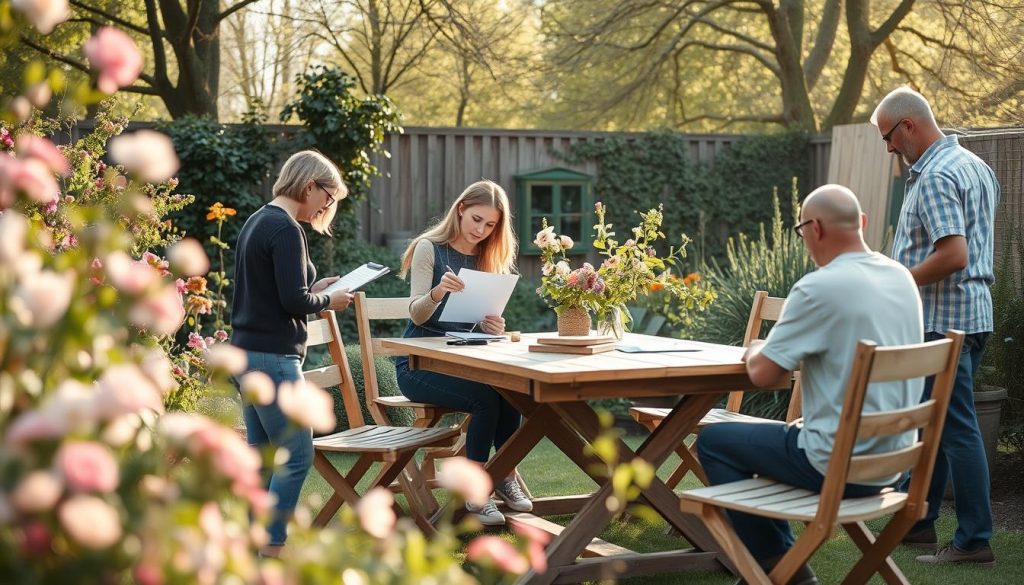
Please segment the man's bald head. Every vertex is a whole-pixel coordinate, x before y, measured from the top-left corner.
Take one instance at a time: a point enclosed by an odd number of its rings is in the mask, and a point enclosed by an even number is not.
[[[846,187],[834,183],[817,188],[805,198],[802,207],[802,216],[804,220],[816,219],[838,230],[851,230],[855,231],[861,229],[861,219],[862,211],[858,200],[854,193]]]

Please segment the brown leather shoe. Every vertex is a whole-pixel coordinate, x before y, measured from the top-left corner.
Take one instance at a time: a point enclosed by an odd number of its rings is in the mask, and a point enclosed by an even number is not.
[[[910,532],[902,538],[901,544],[924,551],[935,553],[938,543],[937,536],[934,525]]]
[[[973,551],[965,551],[958,548],[951,543],[942,548],[936,553],[932,555],[921,555],[916,557],[916,561],[932,564],[968,564],[985,567],[993,567],[996,563],[993,551],[990,546],[986,544]]]

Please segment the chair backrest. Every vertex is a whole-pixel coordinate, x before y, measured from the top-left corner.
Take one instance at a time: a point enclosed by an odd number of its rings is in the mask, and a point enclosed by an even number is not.
[[[320,313],[319,319],[308,322],[307,327],[308,336],[307,348],[326,344],[333,363],[327,366],[303,372],[304,379],[324,388],[335,386],[339,387],[350,428],[357,428],[365,425],[357,392],[351,375],[351,371],[340,332],[335,311],[325,310]]]
[[[945,339],[904,346],[878,347],[871,341],[860,341],[855,352],[854,362],[846,389],[845,400],[822,490],[817,521],[833,524],[846,483],[863,483],[911,470],[912,477],[906,506],[918,507],[922,518],[926,510],[924,502],[930,482],[942,429],[954,382],[964,336],[962,332],[950,330]],[[915,406],[896,410],[863,414],[863,407],[869,383],[916,379],[935,375],[930,399]],[[912,430],[924,430],[915,434],[915,441],[911,446],[891,452],[852,456],[856,440],[904,433]]]
[[[766,291],[756,291],[753,300],[743,341],[743,347],[749,347],[752,342],[758,338],[764,321],[778,321],[786,298],[780,297],[770,297]],[[794,384],[789,408],[787,412],[787,422],[799,417],[799,404],[800,380],[798,374]],[[744,395],[744,391],[734,391],[729,394],[726,409],[733,412],[739,412]]]
[[[371,331],[370,320],[408,320],[410,316],[409,305],[411,300],[407,297],[391,298],[367,298],[364,292],[357,292],[354,297],[355,311],[357,326],[360,342],[366,399],[372,404],[379,396],[379,387],[374,360],[375,356],[396,356],[407,355],[402,351],[384,347],[382,343],[382,338],[374,338]]]

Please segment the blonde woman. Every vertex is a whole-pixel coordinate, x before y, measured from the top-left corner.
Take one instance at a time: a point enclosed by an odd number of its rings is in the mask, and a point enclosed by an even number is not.
[[[347,196],[347,189],[336,166],[319,152],[303,151],[290,156],[273,187],[274,199],[251,215],[240,232],[236,246],[235,282],[232,312],[232,343],[248,352],[248,371],[262,371],[277,385],[302,379],[302,362],[305,355],[307,336],[306,315],[327,309],[342,310],[351,304],[352,296],[345,289],[324,295],[323,290],[339,277],[316,280],[316,269],[309,258],[305,233],[299,223],[309,223],[316,232],[328,235],[338,202]],[[294,511],[302,486],[312,462],[313,452],[311,429],[298,427],[283,414],[276,400],[266,405],[243,402],[243,415],[249,444],[255,446],[270,445],[288,450],[288,460],[271,474],[268,489],[276,498],[274,514],[268,527],[269,541],[261,552],[265,556],[277,556],[285,542],[287,522]]]
[[[470,184],[456,200],[443,219],[413,240],[402,258],[401,276],[410,275],[410,320],[403,337],[443,336],[447,331],[467,331],[477,328],[491,334],[504,334],[505,320],[499,315],[488,316],[479,323],[454,323],[437,321],[451,294],[462,290],[465,283],[456,275],[461,268],[507,274],[513,270],[518,243],[512,229],[507,195],[499,185],[487,180]],[[468,458],[483,465],[489,458],[492,446],[498,450],[520,425],[521,415],[489,385],[424,370],[409,370],[407,358],[399,358],[396,362],[398,385],[408,399],[471,413],[466,449]],[[514,474],[496,485],[495,493],[513,509],[519,511],[532,511],[532,503],[523,492]],[[478,507],[467,503],[466,507],[483,525],[503,525],[506,519],[492,502]]]

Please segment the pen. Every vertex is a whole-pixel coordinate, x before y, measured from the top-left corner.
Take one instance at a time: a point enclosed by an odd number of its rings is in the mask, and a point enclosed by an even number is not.
[[[450,266],[446,264],[445,266],[448,272],[455,274],[455,272]]]

